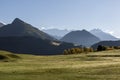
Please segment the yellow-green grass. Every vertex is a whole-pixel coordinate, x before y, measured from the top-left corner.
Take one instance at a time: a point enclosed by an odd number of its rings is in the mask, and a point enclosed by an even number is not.
[[[20,59],[20,57],[12,53],[5,51],[0,51],[0,61],[6,62],[15,61],[18,59]]]
[[[14,61],[4,62],[5,61],[0,61],[0,80],[120,80],[120,58],[118,57],[108,57],[110,56],[105,57],[100,55],[120,55],[120,50],[110,50],[112,51],[96,52],[95,52],[87,54],[68,55],[64,55],[46,56],[40,56],[30,55],[18,54],[14,54],[19,57],[21,57],[20,58]],[[89,56],[92,55],[99,55],[101,56],[93,57]],[[6,52],[0,52],[0,54],[6,54]],[[8,52],[7,53],[8,55]]]

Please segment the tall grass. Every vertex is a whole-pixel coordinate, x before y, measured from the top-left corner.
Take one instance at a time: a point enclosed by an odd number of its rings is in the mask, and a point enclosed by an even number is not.
[[[120,50],[115,50],[113,51],[93,52],[88,54],[84,54],[66,55],[46,56],[36,56],[32,55],[16,54],[15,55],[20,57],[21,58],[16,61],[2,62],[0,62],[0,80],[120,80],[120,75],[119,77],[120,71],[120,61],[119,57],[90,57],[90,55],[118,55],[120,54]],[[2,52],[5,54],[9,54],[10,53]],[[88,56],[89,54],[89,58]]]

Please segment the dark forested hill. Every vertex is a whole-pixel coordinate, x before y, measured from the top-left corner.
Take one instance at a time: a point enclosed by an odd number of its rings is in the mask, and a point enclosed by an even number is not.
[[[56,41],[58,42],[54,41],[44,40],[40,38],[30,37],[0,37],[0,50],[4,50],[13,52],[18,53],[32,54],[45,55],[62,54],[65,49],[67,49],[72,48],[77,46],[72,45],[74,44],[62,42]]]

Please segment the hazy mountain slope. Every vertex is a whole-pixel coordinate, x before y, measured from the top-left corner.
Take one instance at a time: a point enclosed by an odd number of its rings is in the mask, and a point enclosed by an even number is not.
[[[103,41],[110,40],[117,40],[119,39],[110,34],[102,31],[103,30],[98,29],[94,29],[90,31],[90,32],[99,38]]]
[[[100,39],[95,36],[87,31],[85,30],[81,30],[83,31],[73,31],[64,36],[61,40],[62,41],[69,42],[81,45],[87,46],[91,46],[91,45],[100,41]]]
[[[64,29],[66,30],[54,29],[43,29],[43,31],[49,34],[57,39],[63,38],[62,37],[66,34],[70,32],[71,31]]]

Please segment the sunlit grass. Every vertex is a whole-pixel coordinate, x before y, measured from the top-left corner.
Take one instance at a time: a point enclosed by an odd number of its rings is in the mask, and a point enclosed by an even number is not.
[[[120,50],[113,50],[111,51],[95,52],[87,54],[68,55],[64,55],[48,56],[38,56],[30,55],[18,54],[14,54],[20,57],[18,60],[6,62],[2,61],[0,61],[0,80],[120,80],[120,61],[119,57],[108,57],[110,56],[104,57],[100,55],[119,55],[120,54]],[[98,55],[100,56],[95,57],[91,57],[87,55]],[[0,52],[0,54],[9,54],[5,52],[4,52]]]

